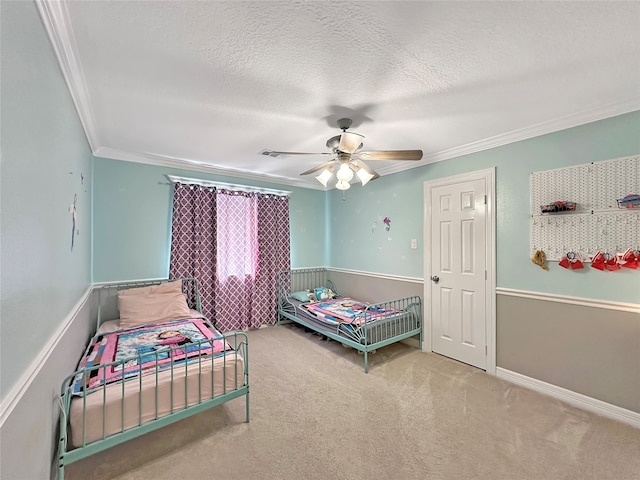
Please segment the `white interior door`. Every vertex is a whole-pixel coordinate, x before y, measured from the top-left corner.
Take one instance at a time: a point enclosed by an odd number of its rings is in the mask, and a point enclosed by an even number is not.
[[[427,227],[430,236],[429,261],[425,263],[431,267],[425,271],[425,290],[430,284],[431,349],[435,352],[483,369],[487,367],[486,291],[487,287],[487,183],[485,178],[430,187],[431,222]]]

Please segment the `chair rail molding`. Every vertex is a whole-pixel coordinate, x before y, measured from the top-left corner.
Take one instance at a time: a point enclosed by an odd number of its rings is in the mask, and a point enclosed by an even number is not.
[[[513,289],[501,287],[496,287],[496,294],[501,295],[518,297],[544,301],[548,301],[576,305],[597,308],[629,312],[640,314],[640,304],[629,303],[577,297],[540,292]]]

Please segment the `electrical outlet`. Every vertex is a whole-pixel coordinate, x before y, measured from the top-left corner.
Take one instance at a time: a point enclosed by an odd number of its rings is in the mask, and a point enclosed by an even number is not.
[[[411,239],[411,249],[417,249],[417,239]]]

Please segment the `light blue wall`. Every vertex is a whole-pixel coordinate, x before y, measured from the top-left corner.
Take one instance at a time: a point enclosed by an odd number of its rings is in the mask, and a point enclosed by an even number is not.
[[[1,135],[2,141],[0,281],[1,288],[0,391],[3,399],[33,361],[33,356],[43,350],[91,284],[91,197],[92,155],[69,93],[34,2],[1,1]],[[77,229],[79,233],[71,252],[72,217],[69,208],[73,201],[77,194]]]
[[[640,273],[632,270],[603,272],[588,268],[581,272],[565,270],[551,262],[549,272],[531,264],[529,252],[529,178],[531,172],[627,156],[640,153],[640,111],[624,115],[527,140],[380,178],[364,187],[356,184],[344,194],[336,190],[330,191],[328,200],[330,245],[329,260],[330,266],[405,276],[423,278],[423,185],[425,181],[457,174],[496,167],[497,213],[497,286],[501,287],[615,301],[640,303]],[[386,232],[381,221],[386,216],[391,217],[391,230]],[[418,239],[418,249],[410,250],[411,238]],[[371,228],[377,220],[377,228]]]
[[[172,190],[165,176],[167,174],[285,190],[291,191],[290,202],[291,242],[291,261],[293,268],[325,265],[325,194],[321,191],[297,188],[263,182],[250,181],[195,172],[114,160],[97,158],[95,162],[94,243],[94,282],[132,279],[167,278],[170,248],[170,215]]]

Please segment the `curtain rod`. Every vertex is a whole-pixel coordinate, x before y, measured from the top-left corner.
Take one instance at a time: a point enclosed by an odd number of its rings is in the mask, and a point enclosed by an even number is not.
[[[166,176],[170,182],[174,183],[197,185],[205,187],[211,187],[253,193],[259,193],[280,196],[288,196],[293,192],[289,191],[271,189],[267,188],[228,183],[218,182],[200,179],[176,176],[167,174]]]

